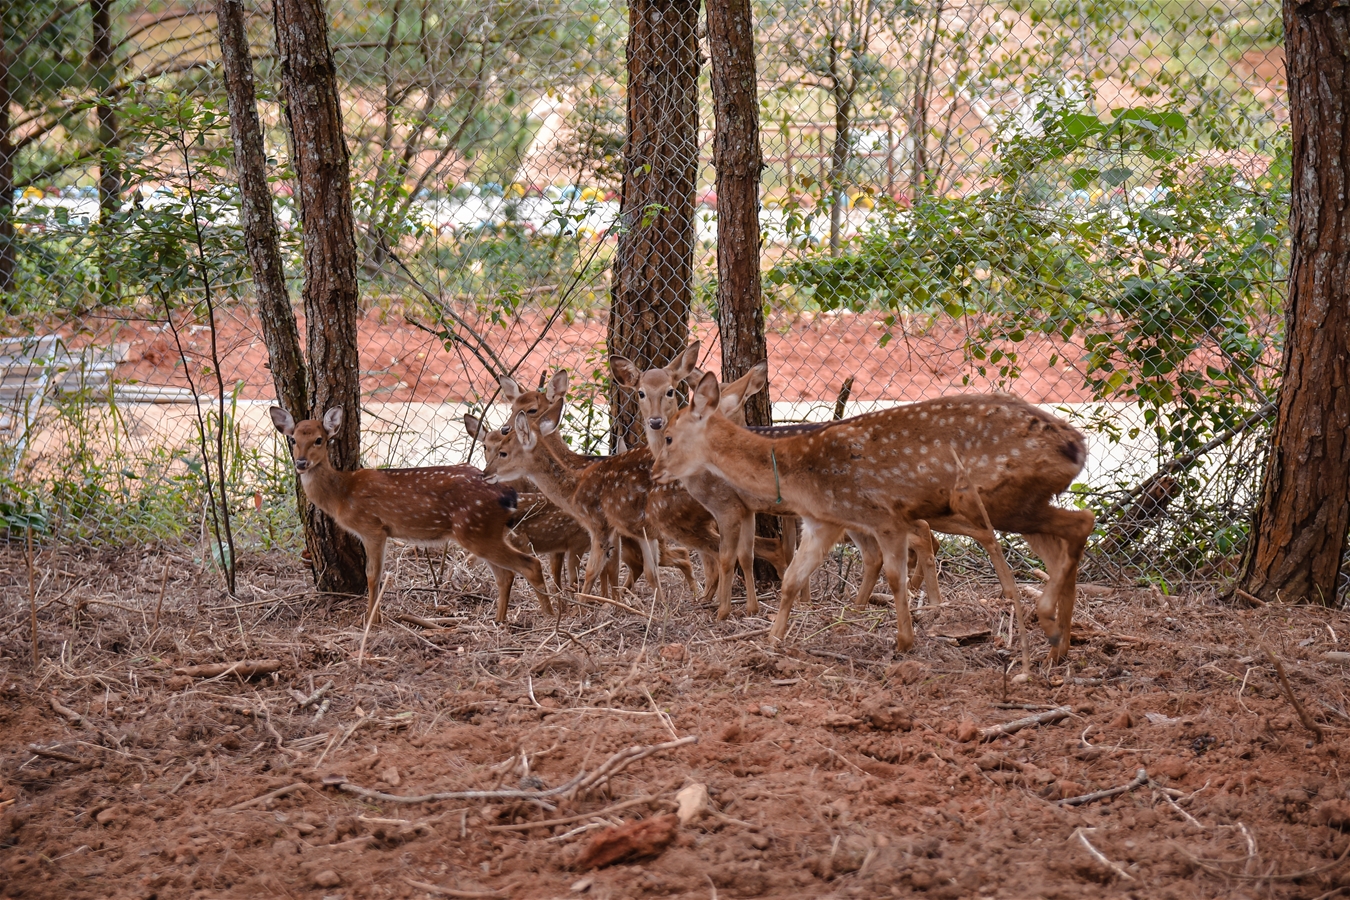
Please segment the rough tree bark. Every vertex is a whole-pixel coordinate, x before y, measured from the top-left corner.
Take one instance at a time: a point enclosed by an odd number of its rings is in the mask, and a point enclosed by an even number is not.
[[[10,106],[12,99],[11,71],[12,59],[8,48],[4,17],[0,14],[0,295],[13,292],[16,261],[16,248],[14,242],[14,180],[13,167],[14,147],[11,135]]]
[[[630,31],[627,46],[627,124],[621,204],[622,226],[614,269],[608,337],[608,352],[629,358],[641,369],[666,365],[687,343],[691,300],[694,236],[694,194],[698,155],[698,90],[699,58],[697,36],[700,0],[632,0],[629,5]],[[610,393],[614,445],[621,436],[630,448],[645,443],[634,393],[615,388]]]
[[[260,322],[278,403],[299,419],[309,416],[306,369],[295,318],[286,285],[270,188],[267,181],[265,150],[257,106],[252,64],[242,0],[216,0],[216,11],[236,169],[241,193],[241,225],[250,259]],[[318,553],[312,533],[308,503],[297,478],[294,487],[311,559]]]
[[[1334,604],[1350,521],[1350,201],[1350,6],[1343,0],[1285,1],[1283,11],[1293,148],[1291,220],[1292,255],[1286,315],[1286,335],[1278,413],[1240,585],[1259,599]]]
[[[763,164],[759,130],[756,64],[751,0],[709,0],[706,9],[714,117],[714,158],[718,224],[717,265],[717,301],[723,381],[732,381],[767,359],[760,262],[759,191]],[[772,425],[771,393],[768,388],[746,399],[745,420],[752,425]],[[778,518],[759,515],[756,522],[757,533],[767,537],[781,536]],[[755,579],[764,584],[774,579],[773,568],[761,560],[756,562]]]
[[[335,406],[344,409],[343,426],[328,447],[336,468],[351,469],[359,463],[360,405],[356,317],[358,300],[357,260],[351,190],[349,153],[345,143],[335,70],[323,0],[275,0],[274,19],[278,56],[281,66],[284,106],[299,187],[298,198],[303,230],[304,280],[303,294],[310,368],[308,407],[316,416]],[[324,515],[314,514],[312,521],[318,553],[311,558],[320,590],[356,593],[365,591],[364,553],[359,542]]]
[[[106,230],[120,207],[122,184],[121,172],[117,159],[117,150],[120,139],[116,106],[116,96],[112,88],[114,70],[110,8],[113,0],[90,0],[92,35],[89,63],[98,97],[96,114],[98,123],[99,171],[98,187],[100,222]],[[99,252],[99,289],[104,304],[113,304],[117,296],[117,279],[108,269],[105,249]]]

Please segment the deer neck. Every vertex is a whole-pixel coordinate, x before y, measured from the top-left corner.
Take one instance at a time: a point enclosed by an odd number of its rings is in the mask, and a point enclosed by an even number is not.
[[[300,480],[307,498],[317,507],[333,517],[348,493],[353,473],[336,471],[327,460],[300,474]]]
[[[709,420],[706,426],[706,450],[704,457],[708,462],[708,470],[744,493],[762,497],[782,497],[782,453],[777,451],[776,445],[782,441],[756,435],[736,426],[725,418],[718,416]]]
[[[547,435],[542,436],[541,441],[553,457],[566,466],[573,469],[582,469],[588,464],[585,458],[571,449],[563,439],[560,431],[555,430]]]
[[[548,441],[549,435],[539,442],[538,452],[532,455],[529,476],[550,501],[565,509],[571,508],[572,497],[576,489],[580,468],[558,454]]]

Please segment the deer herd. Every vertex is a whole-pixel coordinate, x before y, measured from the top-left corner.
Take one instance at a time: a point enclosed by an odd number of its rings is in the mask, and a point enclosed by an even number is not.
[[[572,452],[560,434],[569,379],[560,371],[539,391],[529,391],[507,376],[499,383],[511,415],[498,429],[466,414],[465,428],[484,448],[487,465],[339,471],[329,462],[327,441],[343,425],[340,408],[298,424],[286,410],[272,408],[272,422],[290,441],[297,474],[311,503],[364,543],[370,622],[377,622],[386,541],[390,538],[427,546],[454,542],[490,565],[498,587],[496,621],[504,622],[516,574],[529,581],[546,616],[565,614],[564,589],[613,599],[641,577],[664,603],[660,567],[677,567],[691,593],[697,593],[690,553],[698,554],[704,575],[703,603],[716,598],[718,620],[729,617],[736,566],[744,575],[746,615],[759,612],[753,559],[763,559],[779,573],[783,584],[769,640],[786,639],[794,605],[809,598],[809,577],[845,535],[858,547],[864,568],[854,605],[865,605],[883,571],[896,601],[896,651],[908,651],[915,642],[908,595],[922,585],[931,604],[940,601],[933,532],[974,537],[989,553],[1005,596],[1016,598],[1018,589],[996,541],[995,529],[1021,534],[1044,562],[1049,580],[1035,607],[1055,662],[1068,652],[1078,566],[1095,519],[1090,511],[1058,508],[1050,503],[1082,471],[1087,455],[1083,435],[1070,424],[1008,394],[949,395],[829,422],[760,427],[745,425],[743,402],[767,386],[765,363],[730,384],[696,368],[700,346],[695,342],[666,367],[643,371],[622,356],[611,359],[613,379],[636,393],[647,446],[592,458]],[[755,515],[783,516],[783,539],[756,536]],[[548,557],[557,593],[551,593],[538,559],[524,548]],[[689,403],[681,408],[682,383],[688,384]]]

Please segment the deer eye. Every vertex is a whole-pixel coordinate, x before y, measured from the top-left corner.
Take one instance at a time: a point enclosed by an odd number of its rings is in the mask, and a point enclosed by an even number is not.
[[[535,407],[528,410],[528,414],[530,415],[534,415],[537,413],[538,409],[539,408]]]
[[[669,446],[672,442],[672,438],[668,436],[665,439],[665,444]]]
[[[638,395],[640,400],[641,399],[645,399],[645,391],[639,390]]]
[[[499,451],[499,457],[502,458],[506,458],[508,454],[507,453],[507,452],[503,450],[504,451]]]
[[[314,443],[315,443],[315,446],[319,446],[323,444],[323,438],[317,438]]]
[[[667,390],[666,395],[668,397],[673,397],[675,393],[673,389],[673,388]]]

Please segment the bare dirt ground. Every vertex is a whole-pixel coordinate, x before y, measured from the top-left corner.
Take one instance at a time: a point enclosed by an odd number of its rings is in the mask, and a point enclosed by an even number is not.
[[[486,574],[453,558],[439,586],[410,551],[395,565],[388,610],[410,616],[372,631],[358,666],[360,603],[315,597],[290,557],[250,557],[233,601],[181,551],[38,551],[32,567],[42,661],[31,668],[28,566],[20,547],[0,552],[0,897],[11,898],[841,897],[1030,898],[1329,898],[1350,891],[1346,667],[1349,633],[1343,613],[1302,608],[1235,609],[1207,596],[1167,597],[1149,590],[1084,591],[1071,661],[1017,683],[1006,643],[1009,618],[989,578],[947,565],[944,604],[919,608],[916,650],[892,659],[893,610],[846,610],[834,561],[817,575],[814,608],[800,613],[784,647],[763,644],[767,619],[736,615],[722,624],[684,595],[668,609],[653,609],[645,585],[625,601],[634,609],[575,608],[558,623],[543,620],[529,591],[518,588],[509,625],[493,625]],[[176,673],[194,664],[272,659],[277,671],[252,678]],[[677,791],[705,784],[711,806],[685,824],[673,815]],[[1060,718],[985,741],[978,730],[1061,707]],[[1263,649],[1275,654],[1322,740],[1302,725]],[[393,800],[471,791],[523,791],[525,796]],[[1123,785],[1118,795],[1073,805],[1058,801]],[[607,849],[651,854],[595,868]],[[605,843],[623,825],[626,844]]]

